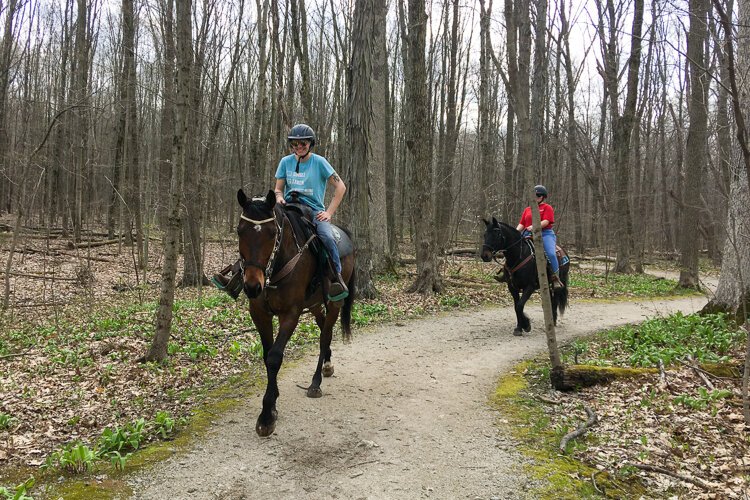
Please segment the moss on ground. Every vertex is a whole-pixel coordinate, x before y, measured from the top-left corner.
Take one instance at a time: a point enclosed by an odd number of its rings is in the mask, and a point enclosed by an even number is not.
[[[531,396],[529,384],[525,376],[528,369],[535,366],[535,361],[525,361],[500,378],[491,400],[493,405],[505,418],[508,424],[503,424],[507,431],[517,442],[517,450],[530,460],[524,467],[532,480],[532,497],[543,499],[570,499],[593,498],[637,498],[646,492],[640,483],[633,481],[624,482],[606,472],[600,471],[559,452],[559,445],[563,436],[543,409],[543,404]],[[570,443],[569,448],[576,444]],[[596,482],[595,488],[592,476]]]

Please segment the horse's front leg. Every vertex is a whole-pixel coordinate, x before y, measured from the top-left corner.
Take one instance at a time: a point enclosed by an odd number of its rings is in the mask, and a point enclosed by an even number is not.
[[[329,377],[333,375],[334,370],[330,360],[331,358],[331,346],[333,328],[340,312],[338,307],[330,307],[325,315],[321,311],[315,314],[316,322],[321,330],[320,343],[320,351],[317,366],[310,385],[307,391],[307,397],[316,398],[322,397],[323,393],[320,387],[322,382],[322,375]]]
[[[528,287],[523,290],[523,292],[519,301],[516,305],[517,310],[516,311],[517,317],[519,321],[519,326],[523,331],[527,332],[531,332],[531,323],[529,318],[525,315],[524,311],[525,305],[531,296],[535,291],[533,287]],[[520,330],[518,333],[514,332],[514,335],[521,335]]]
[[[267,386],[263,401],[263,407],[256,424],[256,431],[259,436],[264,437],[270,436],[274,432],[277,415],[276,404],[279,394],[277,379],[283,360],[284,352],[285,348],[299,321],[299,315],[291,315],[279,316],[279,333],[275,341],[267,353],[265,361],[267,372]]]
[[[518,288],[509,283],[508,288],[512,296],[514,304],[514,310],[516,314],[517,324],[513,332],[513,336],[518,336],[522,335],[522,323],[523,307],[519,308],[520,296],[520,292]]]
[[[263,359],[265,365],[268,354],[273,344],[273,316],[267,312],[264,308],[251,306],[250,311],[251,317],[255,326],[258,331],[262,346],[263,352]]]

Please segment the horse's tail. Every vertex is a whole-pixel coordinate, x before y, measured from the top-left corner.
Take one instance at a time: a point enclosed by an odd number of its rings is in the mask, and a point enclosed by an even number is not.
[[[343,333],[343,340],[347,342],[351,340],[351,318],[356,289],[356,265],[352,268],[352,273],[347,284],[349,292],[348,296],[344,299],[344,304],[341,311],[341,322]]]
[[[561,267],[559,273],[560,277],[560,281],[563,283],[564,287],[560,289],[555,290],[554,293],[557,300],[558,309],[561,316],[565,311],[568,304],[568,296],[569,268],[567,265]]]

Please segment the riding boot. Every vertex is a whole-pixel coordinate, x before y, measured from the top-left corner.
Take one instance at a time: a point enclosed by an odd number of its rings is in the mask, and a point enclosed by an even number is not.
[[[343,278],[340,273],[336,273],[335,279],[331,281],[331,284],[329,290],[329,299],[335,302],[343,299],[347,297],[349,293],[348,289]]]
[[[553,273],[551,278],[553,287],[555,290],[559,290],[565,288],[565,286],[560,279],[558,273]]]
[[[236,300],[242,291],[243,283],[241,268],[239,261],[234,264],[229,266],[213,276],[211,280],[218,289],[226,293]]]
[[[501,283],[506,283],[510,280],[507,274],[505,269],[501,268],[493,276],[493,278],[497,281]]]

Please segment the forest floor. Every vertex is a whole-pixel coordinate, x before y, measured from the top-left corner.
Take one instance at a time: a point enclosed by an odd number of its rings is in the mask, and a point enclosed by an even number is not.
[[[260,406],[258,342],[241,298],[237,304],[212,288],[179,290],[170,358],[165,366],[133,363],[146,350],[152,335],[158,271],[143,277],[134,271],[128,248],[115,245],[75,250],[63,243],[40,238],[27,240],[12,266],[11,299],[13,307],[0,318],[0,415],[12,418],[4,428],[0,420],[0,485],[10,486],[32,474],[41,478],[38,468],[54,450],[77,439],[93,448],[105,428],[122,428],[142,417],[148,430],[165,429],[156,425],[158,412],[166,412],[179,428],[180,417],[194,415],[182,434],[161,450],[172,457],[151,469],[138,465],[138,453],[128,464],[125,474],[95,468],[80,494],[116,496],[129,492],[141,498],[253,498],[263,492],[284,492],[288,498],[459,498],[532,498],[544,479],[529,473],[526,466],[536,460],[518,452],[506,418],[488,403],[499,377],[523,359],[544,353],[545,344],[538,300],[527,307],[535,327],[531,334],[518,338],[510,335],[514,321],[507,292],[490,278],[495,266],[478,263],[475,258],[451,257],[445,261],[447,292],[427,298],[402,293],[410,274],[408,266],[378,280],[381,299],[359,301],[354,317],[355,335],[353,344],[334,343],[335,377],[323,381],[324,399],[308,400],[299,386],[308,386],[317,337],[309,320],[299,328],[282,369],[277,432],[270,439],[258,439],[253,429]],[[644,298],[610,285],[575,282],[571,288],[571,308],[557,331],[561,341],[678,310],[692,312],[706,303],[703,297]],[[205,269],[220,269],[237,255],[233,241],[208,244]],[[649,475],[655,494],[693,485]],[[740,490],[738,484],[718,484],[711,475],[711,493]],[[149,269],[160,270],[159,242],[154,242]],[[209,407],[201,425],[196,425],[201,408]],[[714,450],[719,443],[705,443],[704,450]],[[612,413],[608,422],[618,422],[619,414]],[[216,399],[229,403],[216,407]],[[664,279],[668,291],[674,284]]]

